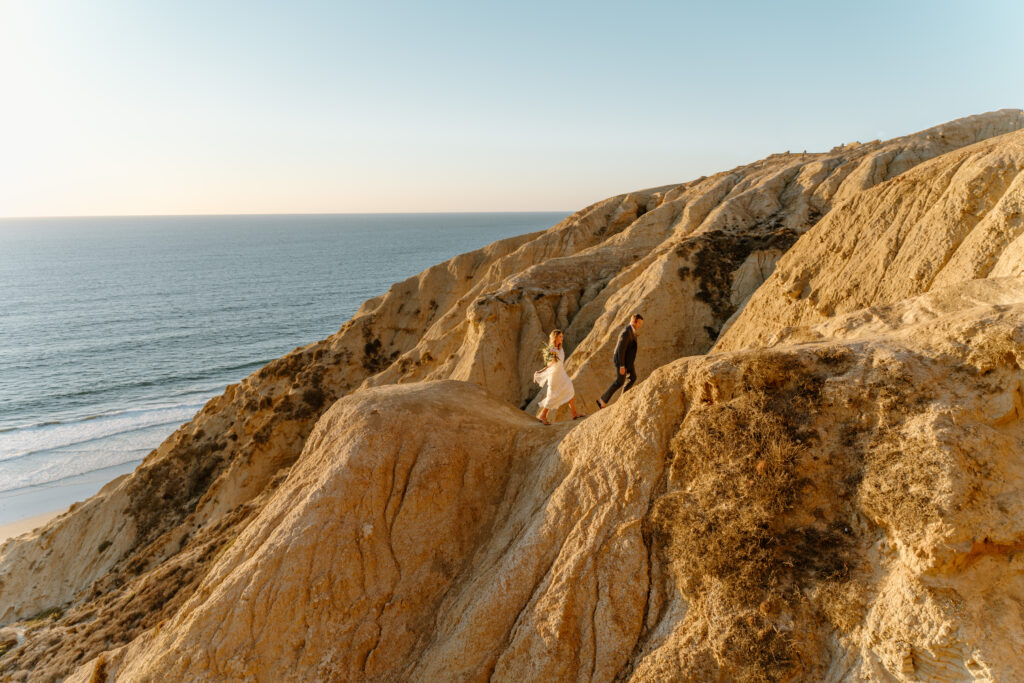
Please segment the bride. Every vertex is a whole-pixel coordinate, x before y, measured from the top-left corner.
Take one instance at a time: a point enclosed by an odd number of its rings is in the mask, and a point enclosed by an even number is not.
[[[534,374],[534,381],[542,387],[547,386],[547,394],[539,404],[542,409],[537,418],[545,425],[551,425],[547,418],[550,410],[556,410],[567,401],[571,409],[574,421],[586,416],[576,411],[573,385],[564,368],[563,334],[560,330],[556,329],[550,333],[549,344],[543,351],[547,363],[546,367]]]

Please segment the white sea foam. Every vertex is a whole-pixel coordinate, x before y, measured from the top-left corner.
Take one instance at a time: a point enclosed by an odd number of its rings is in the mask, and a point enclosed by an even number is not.
[[[190,419],[202,406],[203,402],[190,403],[123,411],[74,420],[27,426],[0,433],[0,491],[42,484],[139,459],[158,445],[179,426]]]
[[[204,402],[198,402],[116,412],[64,421],[58,421],[27,426],[0,433],[0,463],[21,458],[44,451],[82,444],[118,434],[169,423],[180,424],[191,418],[202,406]]]

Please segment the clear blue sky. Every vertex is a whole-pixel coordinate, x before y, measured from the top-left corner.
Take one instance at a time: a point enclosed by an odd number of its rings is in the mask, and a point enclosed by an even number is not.
[[[955,2],[485,2],[360,2],[172,0],[0,0],[0,215],[520,210],[574,210],[603,197],[643,187],[679,182],[787,150],[822,151],[847,141],[894,137],[968,114],[1024,105],[1024,4],[1018,0]]]

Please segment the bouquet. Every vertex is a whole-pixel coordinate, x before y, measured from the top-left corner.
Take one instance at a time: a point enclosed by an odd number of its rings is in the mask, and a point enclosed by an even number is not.
[[[555,346],[551,344],[543,345],[540,351],[545,367],[557,359],[557,352]]]

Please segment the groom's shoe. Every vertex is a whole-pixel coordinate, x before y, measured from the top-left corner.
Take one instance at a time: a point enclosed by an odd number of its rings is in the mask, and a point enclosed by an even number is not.
[[[596,403],[599,409],[604,409],[602,408],[608,407],[607,406],[606,402],[605,404],[602,399],[598,398],[596,401]]]

